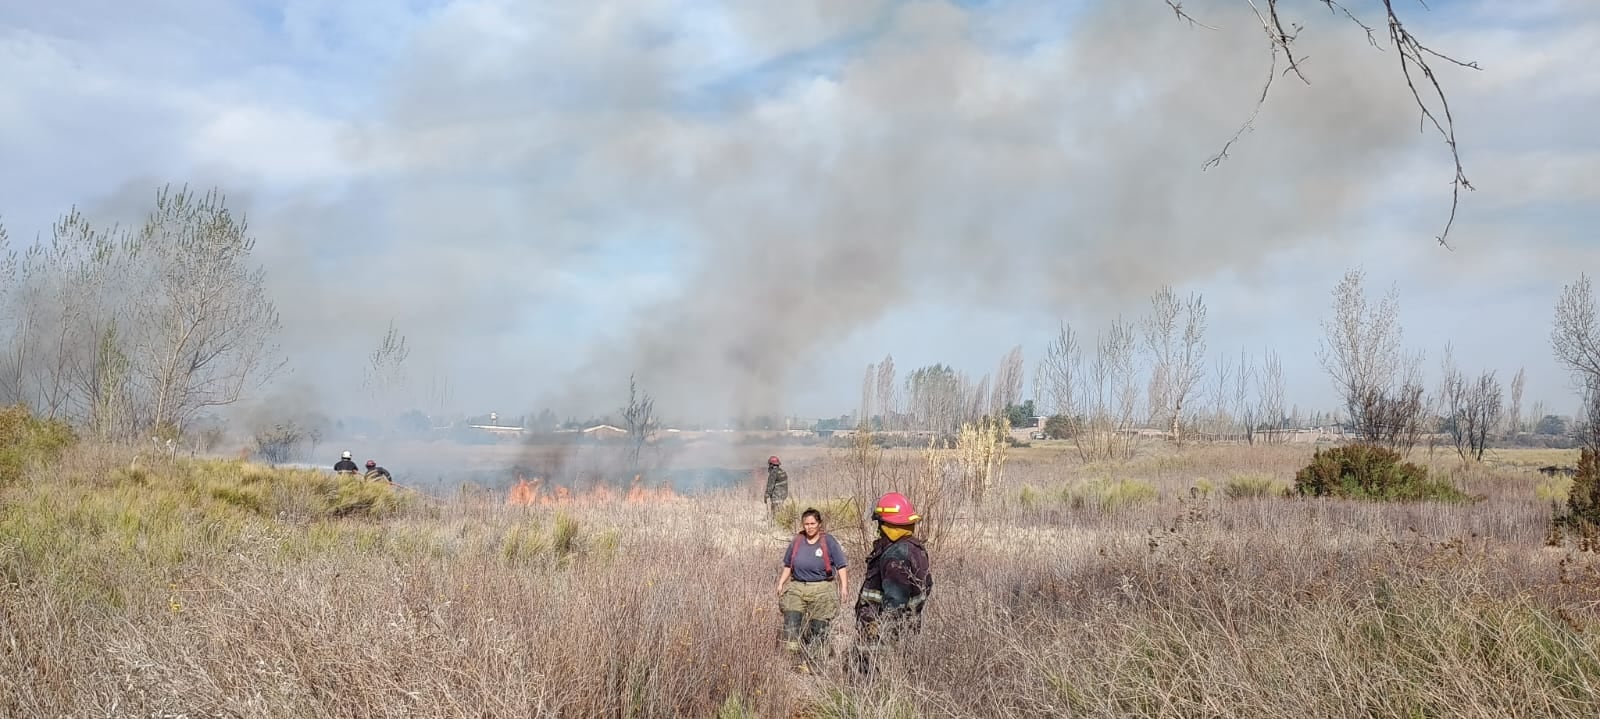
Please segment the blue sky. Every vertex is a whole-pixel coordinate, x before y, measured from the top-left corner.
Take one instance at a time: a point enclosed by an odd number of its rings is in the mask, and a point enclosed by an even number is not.
[[[891,352],[901,370],[940,361],[982,375],[1015,343],[1034,361],[1063,319],[1090,335],[1114,315],[1135,316],[1163,282],[1207,297],[1212,355],[1270,348],[1282,355],[1293,403],[1331,408],[1335,396],[1314,355],[1331,290],[1347,267],[1365,267],[1374,294],[1397,282],[1408,347],[1425,350],[1430,375],[1446,340],[1465,369],[1528,370],[1528,399],[1571,411],[1566,378],[1549,356],[1548,325],[1559,287],[1599,264],[1600,142],[1588,128],[1600,107],[1600,72],[1587,57],[1600,40],[1600,7],[1578,0],[1436,2],[1401,11],[1430,47],[1482,64],[1481,72],[1438,67],[1452,104],[1467,172],[1479,191],[1463,195],[1450,253],[1432,243],[1448,209],[1449,161],[1436,134],[1420,133],[1394,60],[1316,2],[1284,3],[1304,23],[1307,87],[1280,78],[1263,115],[1217,170],[1199,169],[1246,115],[1266,69],[1265,46],[1243,0],[1184,3],[1217,32],[1184,27],[1160,0],[931,2],[869,0],[722,4],[645,0],[577,4],[475,0],[389,1],[65,0],[0,7],[0,163],[0,214],[14,239],[31,238],[74,203],[104,218],[135,219],[162,182],[216,185],[249,212],[285,321],[294,372],[280,386],[313,392],[349,413],[359,359],[393,319],[415,345],[413,375],[447,374],[463,410],[518,412],[552,403],[616,403],[627,372],[639,370],[671,406],[710,411],[775,406],[813,417],[851,409],[863,367]],[[1348,4],[1379,28],[1378,2]]]

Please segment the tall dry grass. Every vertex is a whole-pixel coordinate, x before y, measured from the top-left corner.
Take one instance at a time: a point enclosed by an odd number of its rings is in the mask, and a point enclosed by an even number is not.
[[[1400,504],[1299,499],[1220,487],[1291,481],[1310,448],[1195,447],[1114,464],[1084,464],[1066,452],[1017,451],[935,545],[937,588],[923,632],[884,660],[873,681],[852,680],[834,664],[821,674],[796,674],[774,646],[779,620],[773,588],[790,526],[775,526],[747,487],[695,498],[520,507],[490,492],[433,499],[379,485],[225,462],[133,462],[124,454],[81,448],[0,492],[0,716],[459,717],[1360,716],[1593,717],[1600,680],[1600,566],[1592,556],[1543,545],[1549,509],[1539,475],[1524,468],[1471,468],[1450,478],[1485,500],[1474,505]],[[956,454],[892,451],[857,457],[844,453],[790,474],[797,506],[849,507],[856,492],[907,481],[933,487]],[[838,623],[833,647],[845,651],[855,639],[848,620]],[[864,539],[843,532],[850,559],[859,566]]]

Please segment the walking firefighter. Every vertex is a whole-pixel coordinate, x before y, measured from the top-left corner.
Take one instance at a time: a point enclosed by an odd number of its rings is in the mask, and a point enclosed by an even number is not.
[[[922,519],[908,499],[900,492],[888,492],[878,499],[873,511],[877,529],[877,536],[865,561],[866,571],[855,605],[858,634],[851,670],[870,675],[877,657],[890,650],[903,637],[920,631],[922,614],[933,588],[929,557],[923,541],[915,535],[915,527]]]
[[[781,635],[783,646],[792,658],[804,652],[804,661],[799,668],[809,670],[811,664],[825,655],[830,625],[847,599],[848,575],[848,560],[845,552],[838,542],[824,530],[821,513],[816,508],[807,508],[802,514],[801,529],[786,546],[783,558],[783,569],[778,581],[779,605],[783,620]]]

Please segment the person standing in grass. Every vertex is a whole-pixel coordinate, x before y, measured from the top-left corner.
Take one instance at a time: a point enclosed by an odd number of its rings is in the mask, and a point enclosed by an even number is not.
[[[933,583],[928,553],[921,539],[915,536],[915,527],[922,519],[908,499],[900,492],[888,492],[877,501],[873,514],[878,527],[878,534],[867,557],[865,574],[855,607],[859,638],[853,654],[853,669],[864,674],[871,674],[873,658],[905,635],[919,632],[924,604],[931,595]]]
[[[791,655],[798,655],[804,647],[807,663],[821,656],[825,651],[830,625],[846,601],[848,582],[848,560],[843,549],[835,539],[824,531],[821,512],[814,508],[807,508],[802,514],[802,529],[787,546],[783,558],[783,568],[777,587],[783,620],[782,639],[785,650]]]
[[[781,466],[780,458],[774,455],[768,458],[768,476],[766,485],[765,496],[769,511],[769,518],[776,518],[778,507],[786,501],[789,495],[787,472]]]

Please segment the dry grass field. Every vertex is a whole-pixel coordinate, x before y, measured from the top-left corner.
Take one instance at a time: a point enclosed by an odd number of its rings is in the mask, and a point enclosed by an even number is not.
[[[1483,466],[1461,469],[1452,455],[1412,455],[1481,500],[1468,503],[1384,503],[1282,496],[1313,448],[1248,446],[1148,447],[1127,463],[1084,464],[1062,445],[1014,448],[980,501],[957,501],[946,480],[955,452],[833,450],[797,460],[791,474],[797,507],[821,506],[854,562],[868,537],[856,513],[862,498],[892,486],[925,503],[937,587],[923,632],[900,648],[870,682],[846,675],[839,661],[820,673],[796,673],[776,648],[779,555],[792,529],[766,520],[756,481],[699,496],[606,489],[512,507],[499,490],[422,493],[233,461],[164,459],[80,446],[51,462],[30,461],[0,489],[0,715],[38,717],[1494,717],[1595,717],[1600,686],[1600,564],[1592,554],[1546,544],[1548,518],[1568,479],[1543,477],[1532,468],[1563,457],[1504,450]],[[855,629],[836,623],[835,650],[849,649]]]

